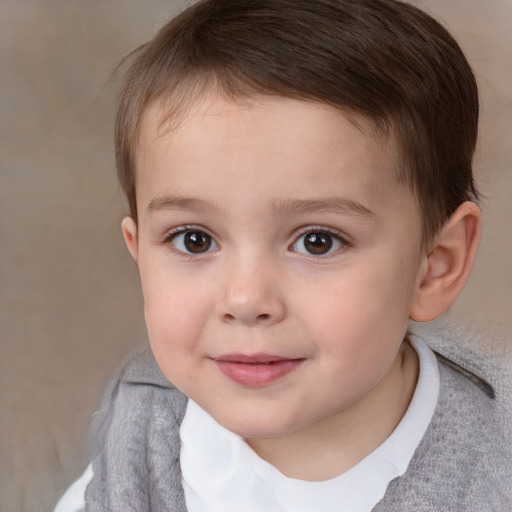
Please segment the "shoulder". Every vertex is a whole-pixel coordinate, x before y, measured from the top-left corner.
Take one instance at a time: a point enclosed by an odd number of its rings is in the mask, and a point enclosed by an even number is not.
[[[492,401],[487,403],[492,405],[496,412],[495,419],[511,445],[512,443],[512,334],[501,331],[493,327],[470,328],[452,324],[443,321],[425,326],[414,324],[413,329],[437,354],[445,364],[450,364],[461,373],[478,384],[483,388],[487,387],[487,391],[492,391]]]
[[[92,426],[95,451],[101,453],[109,442],[113,445],[123,445],[134,442],[133,438],[141,439],[149,434],[151,430],[165,424],[168,430],[178,436],[179,427],[186,410],[187,397],[172,384],[161,372],[151,351],[147,349],[126,362],[106,387],[100,408],[93,419]]]
[[[468,464],[467,479],[471,477],[481,485],[486,482],[493,487],[496,495],[500,494],[499,489],[508,488],[509,498],[508,506],[512,511],[512,348],[512,339],[510,335],[493,327],[467,327],[442,322],[429,328],[424,334],[427,342],[437,353],[442,374],[442,392],[440,398],[440,409],[448,411],[444,426],[453,430],[453,437],[461,437],[454,445],[460,451],[465,451],[465,458],[459,455],[458,459]],[[467,436],[465,440],[462,436],[454,436],[458,432]]]
[[[426,334],[422,332],[420,336],[437,352],[441,379],[439,400],[433,417],[425,435],[416,451],[405,475],[392,482],[379,510],[392,510],[396,512],[410,510],[438,510],[457,512],[500,512],[512,509],[512,461],[510,446],[510,427],[507,416],[510,412],[510,397],[503,396],[510,374],[510,367],[502,355],[493,354],[488,341],[482,338],[480,346],[457,331],[443,330]]]
[[[503,410],[498,406],[496,389],[478,375],[460,366],[451,360],[440,358],[441,387],[438,406],[423,442],[421,443],[414,461],[415,467],[421,466],[438,495],[445,494],[444,502],[451,500],[454,504],[453,510],[499,512],[512,509],[511,485],[512,481],[512,461],[510,448],[508,427],[503,423]]]
[[[87,488],[86,499],[90,510],[120,510],[124,512],[149,509],[148,503],[157,504],[156,510],[184,510],[179,463],[179,428],[186,409],[187,397],[165,378],[149,350],[128,361],[108,387],[100,410],[94,419],[93,426],[94,440],[93,477]]]
[[[179,455],[179,426],[185,411],[187,399],[161,372],[151,352],[147,350],[127,361],[106,388],[102,404],[93,421],[93,461],[83,476],[71,486],[58,503],[55,512],[84,511],[86,506],[90,511],[119,510],[125,512],[149,509],[148,503],[160,503],[158,510],[185,510],[178,459]],[[150,482],[149,473],[158,481]]]

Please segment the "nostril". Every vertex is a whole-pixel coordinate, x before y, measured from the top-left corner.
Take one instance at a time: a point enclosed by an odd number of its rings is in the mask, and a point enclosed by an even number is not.
[[[238,320],[251,323],[256,322],[268,322],[272,318],[272,314],[259,314],[254,317],[250,318],[246,318],[240,315],[241,316],[234,315],[226,312],[223,316],[223,322],[232,322]]]

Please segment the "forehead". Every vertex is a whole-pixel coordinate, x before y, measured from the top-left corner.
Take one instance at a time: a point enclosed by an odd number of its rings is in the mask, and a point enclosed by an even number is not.
[[[388,194],[404,193],[404,187],[398,183],[397,161],[394,138],[378,132],[369,121],[353,113],[347,114],[325,104],[277,97],[256,97],[233,101],[217,96],[209,96],[192,104],[176,123],[169,123],[164,102],[155,102],[146,110],[142,121],[136,157],[136,182],[139,211],[159,195],[190,192],[192,182],[196,193],[204,195],[214,203],[228,199],[228,189],[238,188],[238,196],[245,199],[256,194],[277,198],[293,195],[297,199],[319,198],[332,195],[334,190],[371,202],[378,196],[382,203]]]
[[[380,145],[379,151],[385,147],[394,152],[396,140],[392,129],[353,110],[339,106],[335,107],[319,101],[253,93],[229,98],[218,85],[210,89],[203,88],[188,95],[180,91],[174,94],[152,100],[145,108],[141,117],[140,129],[136,141],[140,143],[143,136],[156,137],[175,137],[202,127],[216,132],[227,124],[232,125],[251,117],[254,129],[259,124],[278,122],[284,126],[286,120],[308,121],[292,128],[289,124],[286,128],[291,137],[299,134],[298,128],[304,128],[303,133],[309,125],[314,130],[317,125],[316,121],[323,122],[323,129],[328,129],[327,136],[336,135],[341,125],[351,124],[359,133],[360,138],[373,145]]]

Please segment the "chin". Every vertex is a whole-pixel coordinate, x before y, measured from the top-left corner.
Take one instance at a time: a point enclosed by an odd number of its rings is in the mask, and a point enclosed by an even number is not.
[[[269,414],[258,414],[257,417],[253,414],[246,417],[233,418],[232,416],[227,417],[225,416],[219,417],[213,416],[216,421],[228,430],[243,438],[252,438],[277,437],[284,436],[298,429],[289,422],[284,421],[284,418],[280,417],[279,419]]]

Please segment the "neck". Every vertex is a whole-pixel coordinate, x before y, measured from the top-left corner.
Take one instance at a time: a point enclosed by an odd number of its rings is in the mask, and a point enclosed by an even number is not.
[[[387,373],[371,391],[349,407],[320,422],[295,432],[277,438],[252,438],[245,440],[259,456],[271,464],[287,477],[310,481],[319,481],[331,479],[347,471],[372,452],[388,438],[403,418],[414,393],[419,370],[417,355],[408,342],[404,342],[400,350]]]

